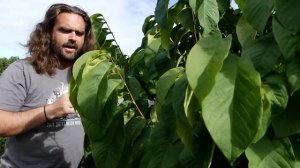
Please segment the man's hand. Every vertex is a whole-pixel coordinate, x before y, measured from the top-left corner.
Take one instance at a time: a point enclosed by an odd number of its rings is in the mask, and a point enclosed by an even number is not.
[[[66,93],[61,96],[52,104],[46,106],[45,108],[45,112],[48,120],[65,117],[69,114],[71,113],[75,113],[75,109],[73,107],[69,99],[69,95],[70,94]]]

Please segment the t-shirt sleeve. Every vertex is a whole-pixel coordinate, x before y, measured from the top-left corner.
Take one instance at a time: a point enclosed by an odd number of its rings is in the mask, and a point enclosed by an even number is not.
[[[19,60],[15,62],[9,65],[9,66],[2,74],[0,78],[0,108],[1,110],[14,111],[20,111],[20,110],[24,103],[24,101],[26,97],[26,85],[24,69],[24,65],[22,62],[25,60]]]

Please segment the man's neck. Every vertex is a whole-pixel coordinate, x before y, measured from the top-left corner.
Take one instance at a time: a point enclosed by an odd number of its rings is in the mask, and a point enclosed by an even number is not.
[[[59,61],[59,67],[57,68],[62,69],[64,69],[72,67],[72,66],[74,63],[74,61],[66,60],[62,58],[60,58]]]
[[[73,63],[69,62],[60,62],[60,64],[58,68],[61,69],[66,69],[72,67]]]

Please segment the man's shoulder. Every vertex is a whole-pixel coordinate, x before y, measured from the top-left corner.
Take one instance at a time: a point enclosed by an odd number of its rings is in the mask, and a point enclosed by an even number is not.
[[[31,65],[27,59],[25,58],[23,59],[19,59],[9,65],[11,68],[19,68],[24,69],[22,68],[27,67],[31,66]]]
[[[4,73],[13,74],[19,73],[24,74],[31,73],[29,74],[36,73],[34,68],[32,64],[25,58],[24,59],[20,59],[15,61],[16,62],[11,63],[4,72]]]
[[[25,58],[21,58],[23,59],[19,59],[12,63],[13,64],[17,65],[30,66],[31,65],[27,59]]]

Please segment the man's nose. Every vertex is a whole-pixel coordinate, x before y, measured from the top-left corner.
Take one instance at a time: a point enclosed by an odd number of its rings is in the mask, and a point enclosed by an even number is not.
[[[69,39],[67,40],[74,42],[75,42],[77,37],[75,31],[71,32],[69,34]]]

